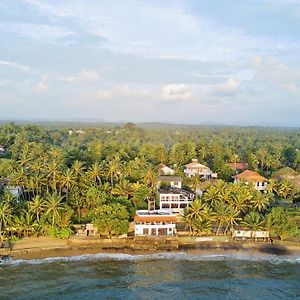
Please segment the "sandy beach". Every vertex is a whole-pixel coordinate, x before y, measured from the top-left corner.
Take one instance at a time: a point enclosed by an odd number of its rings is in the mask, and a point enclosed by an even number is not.
[[[169,252],[182,252],[195,255],[233,255],[258,256],[275,255],[296,256],[300,256],[300,243],[281,242],[271,243],[273,244],[262,242],[237,242],[233,241],[227,242],[203,242],[195,244],[183,245],[179,245],[178,249],[167,250],[157,249],[158,250],[153,249],[149,250],[145,249],[135,249],[131,247],[123,246],[118,246],[118,240],[114,240],[113,242],[116,246],[110,245],[109,247],[105,247],[95,244],[93,240],[76,240],[76,246],[69,240],[65,240],[47,237],[33,237],[29,238],[25,238],[17,242],[13,245],[9,255],[12,259],[41,259],[53,257],[60,257],[77,256],[89,254],[106,253],[120,253],[134,255],[138,255],[158,253]]]

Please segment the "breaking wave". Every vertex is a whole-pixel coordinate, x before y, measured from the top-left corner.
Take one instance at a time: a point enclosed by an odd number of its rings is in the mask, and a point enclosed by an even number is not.
[[[199,254],[192,254],[181,252],[177,252],[175,253],[171,253],[139,254],[133,254],[135,255],[119,253],[118,254],[112,253],[108,253],[88,254],[76,256],[67,256],[55,257],[40,259],[32,259],[28,260],[22,259],[14,260],[10,258],[4,259],[0,261],[0,265],[7,265],[18,266],[23,264],[26,265],[30,265],[49,264],[57,262],[73,262],[96,261],[106,260],[125,261],[143,261],[160,260],[193,261],[228,261],[232,260],[241,261],[268,261],[275,264],[286,263],[300,263],[300,256],[289,256],[267,255],[255,255],[227,254],[213,254],[209,255]]]

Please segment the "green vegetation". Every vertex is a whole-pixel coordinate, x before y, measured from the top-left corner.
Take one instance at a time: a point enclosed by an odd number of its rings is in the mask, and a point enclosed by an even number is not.
[[[33,235],[46,235],[67,237],[71,234],[72,224],[94,222],[102,234],[109,236],[124,234],[137,209],[147,208],[146,197],[153,197],[156,191],[157,166],[161,161],[174,168],[177,175],[183,176],[183,185],[191,187],[194,191],[198,187],[206,189],[203,198],[196,200],[185,213],[184,218],[193,235],[226,234],[237,224],[252,228],[270,228],[274,236],[285,238],[298,235],[299,214],[293,203],[299,200],[298,184],[280,175],[270,180],[267,194],[262,194],[242,185],[235,185],[231,183],[234,172],[227,164],[228,162],[247,161],[250,168],[269,178],[283,167],[294,168],[296,173],[300,171],[300,130],[292,129],[200,127],[187,127],[163,126],[159,128],[138,127],[130,123],[123,126],[113,126],[81,128],[84,132],[74,130],[70,135],[68,127],[44,127],[32,125],[16,125],[12,123],[0,126],[0,144],[7,150],[0,155],[0,180],[10,186],[20,186],[23,192],[20,198],[13,197],[8,191],[0,188],[0,239]],[[193,158],[197,158],[200,162],[209,166],[223,180],[212,186],[196,177],[188,180],[183,174],[183,166]]]

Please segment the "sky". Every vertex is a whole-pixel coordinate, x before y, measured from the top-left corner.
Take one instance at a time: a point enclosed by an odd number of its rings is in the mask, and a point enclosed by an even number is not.
[[[184,0],[180,1],[158,0],[0,0],[0,120],[77,120],[117,122],[163,122],[168,123],[291,126],[300,126],[300,0]]]

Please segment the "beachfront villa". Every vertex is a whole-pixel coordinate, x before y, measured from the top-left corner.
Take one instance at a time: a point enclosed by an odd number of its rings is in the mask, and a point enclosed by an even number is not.
[[[173,175],[175,174],[175,170],[174,170],[171,168],[162,163],[160,163],[158,167],[158,171],[159,175]]]
[[[162,186],[174,187],[177,188],[181,189],[182,187],[182,178],[179,176],[158,176],[157,184],[158,188]]]
[[[175,213],[182,213],[184,209],[188,207],[193,201],[195,196],[193,192],[184,189],[173,187],[162,187],[158,189],[159,197],[159,206],[161,210],[166,209],[170,210]]]
[[[176,233],[176,227],[175,222],[176,224],[177,219],[176,215],[169,211],[163,210],[156,210],[152,211],[144,210],[138,210],[134,219],[135,227],[135,236],[174,236]]]
[[[203,179],[217,179],[217,173],[213,173],[210,169],[210,168],[204,165],[199,163],[197,159],[193,159],[191,163],[187,164],[185,167],[184,172],[186,175],[186,176],[190,178],[194,176],[199,176]]]
[[[269,233],[269,231],[263,231],[257,230],[259,231],[243,230],[238,229],[233,231],[232,237],[234,240],[241,239],[252,239],[256,240],[260,239],[261,240],[268,241],[270,236]]]
[[[265,191],[267,188],[267,179],[256,172],[248,170],[245,170],[245,171],[239,174],[234,176],[234,183],[243,182],[248,185],[249,184],[253,184],[254,188],[257,190],[261,191]]]

